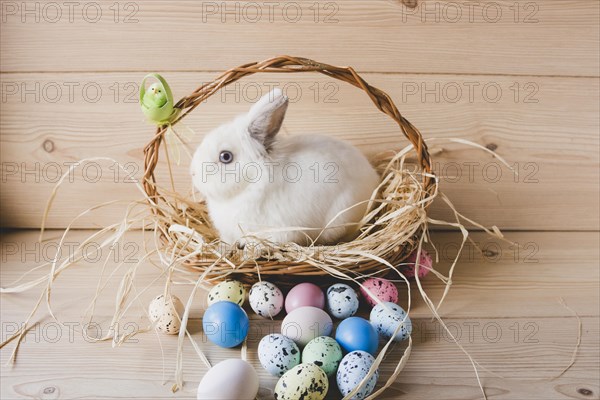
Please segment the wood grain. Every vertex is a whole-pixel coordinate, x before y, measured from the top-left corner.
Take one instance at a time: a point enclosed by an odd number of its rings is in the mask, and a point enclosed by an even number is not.
[[[487,251],[486,256],[466,251],[457,268],[452,289],[443,309],[445,321],[461,343],[476,360],[493,373],[480,371],[487,396],[501,399],[551,399],[566,398],[585,399],[598,397],[600,342],[598,271],[598,233],[523,232],[510,234],[508,238],[521,244],[535,242],[538,249],[534,254],[516,257],[513,250],[481,234],[473,234],[473,239]],[[133,341],[113,350],[109,343],[87,343],[79,331],[70,336],[67,328],[56,325],[41,312],[37,317],[41,325],[29,334],[14,368],[2,367],[2,398],[194,398],[195,387],[206,370],[190,346],[186,345],[184,363],[186,384],[183,391],[171,396],[169,391],[176,339],[150,333],[136,336]],[[437,397],[441,392],[446,399],[481,399],[469,360],[432,319],[423,301],[414,301],[411,313],[415,328],[413,353],[404,371],[381,399],[419,399]],[[79,265],[60,276],[53,291],[52,304],[60,321],[78,323],[97,282],[101,261],[89,262]],[[26,270],[44,260],[44,250],[32,251],[37,235],[31,231],[18,231],[2,235],[3,264],[0,270],[2,285],[6,286]],[[257,343],[264,334],[278,329],[279,320],[266,321],[252,317],[248,359],[258,370],[261,380],[260,400],[270,398],[276,379],[268,376],[259,366],[255,351]],[[2,295],[1,319],[3,337],[23,319],[39,292],[35,289],[19,295]],[[196,295],[190,330],[212,363],[231,357],[239,357],[239,349],[221,349],[209,343],[201,332],[200,321],[205,303],[205,291]],[[440,272],[447,270],[458,235],[450,232],[436,232],[432,238],[441,252]],[[97,307],[98,322],[106,329],[113,308],[114,292],[122,270],[109,284]],[[142,318],[144,305],[163,287],[160,279],[141,294],[139,306],[135,305],[124,320],[143,327],[147,322]],[[581,345],[574,366],[562,376],[552,380],[569,363],[577,338],[577,319],[557,301],[560,296],[581,317],[583,329]],[[136,276],[136,286],[140,292],[157,277],[157,270],[145,264]],[[403,349],[403,345],[396,345],[381,368],[381,375],[386,378]],[[424,287],[433,299],[438,299],[442,289],[432,276],[424,279]],[[191,287],[184,285],[175,289],[180,298],[187,298]],[[81,241],[91,232],[79,231],[69,238],[73,242]],[[128,240],[141,246],[141,234],[134,232]],[[3,365],[10,353],[10,346],[0,352]],[[56,239],[60,232],[49,231],[49,243]],[[490,254],[492,248],[500,249],[495,257]],[[412,288],[413,298],[418,299],[418,290]],[[21,248],[16,252],[10,250],[15,243]],[[329,398],[338,398],[334,389]],[[399,302],[406,305],[406,294]],[[110,262],[107,272],[116,266]]]
[[[389,93],[405,116],[421,130],[425,138],[437,138],[431,145],[436,173],[441,177],[441,188],[462,212],[486,225],[497,225],[506,229],[557,229],[598,230],[599,119],[598,80],[594,78],[501,77],[481,76],[366,74],[365,79]],[[129,176],[140,177],[142,172],[142,148],[153,133],[152,127],[145,122],[137,104],[138,73],[0,74],[5,96],[0,114],[2,173],[2,222],[3,226],[38,227],[45,203],[60,174],[68,171],[68,164],[89,157],[110,157],[126,166],[127,172],[120,171],[113,162],[92,163],[75,171],[62,187],[49,219],[49,227],[64,227],[82,210],[105,201],[140,198]],[[270,74],[243,81],[210,99],[185,120],[185,124],[197,133],[191,144],[192,151],[206,132],[247,109],[252,102],[275,86],[282,87],[292,99],[283,134],[320,133],[346,139],[370,155],[406,145],[396,126],[369,103],[369,99],[352,87],[313,74],[279,75]],[[215,76],[210,73],[171,73],[166,76],[179,97]],[[123,205],[87,215],[75,226],[92,227],[123,216]],[[514,173],[484,151],[438,139],[463,138],[493,149],[516,169]],[[183,193],[189,192],[188,159],[182,149],[182,165],[174,171],[178,189]],[[435,218],[452,219],[451,213],[441,204],[431,210]],[[168,187],[168,175],[164,162],[159,171],[159,180]]]
[[[318,2],[302,0],[286,4],[273,2],[159,1],[143,2],[96,3],[94,7],[82,3],[71,11],[65,6],[46,8],[46,2],[15,2],[17,8],[6,9],[0,35],[3,51],[0,60],[1,71],[159,71],[220,70],[282,54],[289,54],[323,60],[332,64],[351,65],[362,71],[427,73],[598,76],[598,1],[568,0],[535,2],[506,0],[480,2],[420,1],[375,0],[366,4],[360,1],[328,1]],[[4,8],[14,3],[5,1]],[[29,15],[23,10],[35,10]]]
[[[134,181],[142,174],[142,148],[154,130],[144,121],[137,102],[138,84],[148,71],[163,73],[178,98],[230,67],[282,54],[309,57],[327,63],[352,66],[372,84],[388,91],[403,114],[428,138],[441,188],[461,212],[481,223],[523,231],[505,233],[514,245],[476,233],[466,245],[441,314],[459,342],[488,372],[480,370],[487,397],[500,400],[600,399],[600,286],[599,253],[600,133],[600,2],[583,0],[458,2],[445,0],[299,1],[285,2],[158,0],[150,2],[73,2],[31,1],[0,1],[0,227],[38,228],[46,201],[61,174],[83,157],[108,157],[116,161],[94,161],[78,167],[60,188],[47,225],[61,229],[86,208],[118,198],[124,202],[83,215],[73,226],[80,228],[104,226],[122,219],[127,202],[141,198]],[[100,278],[101,261],[91,256],[56,279],[51,304],[62,322],[75,324],[75,331],[54,323],[42,307],[13,368],[5,366],[13,346],[0,350],[0,398],[62,398],[195,398],[196,386],[206,370],[189,343],[184,346],[185,389],[171,394],[176,338],[144,333],[116,349],[109,343],[88,343],[80,331],[82,316]],[[282,135],[320,133],[346,139],[369,155],[406,145],[394,125],[354,89],[315,75],[255,75],[202,104],[184,123],[197,132],[190,145],[193,150],[206,132],[240,113],[275,85],[283,88],[292,100]],[[468,359],[433,319],[417,290],[411,288],[413,327],[414,352],[403,373],[381,399],[478,399],[482,397]],[[45,241],[37,243],[37,231],[0,229],[0,283],[5,288],[30,268],[52,261],[61,230],[47,232]],[[102,330],[108,329],[120,276],[153,245],[136,230],[112,254],[106,270],[116,272],[97,302],[96,319]],[[144,263],[135,276],[139,298],[119,326],[123,331],[146,326],[145,308],[165,282],[151,264]],[[16,295],[0,295],[1,341],[21,324],[38,296],[40,288]],[[255,351],[262,335],[278,331],[280,320],[264,321],[252,315],[248,357],[262,379],[258,399],[270,399],[276,380],[261,369]],[[189,330],[212,363],[241,354],[239,349],[221,349],[209,343],[200,329],[206,294],[200,290],[194,301]],[[461,234],[437,230],[432,236],[440,257],[436,269],[446,274],[460,244]],[[465,138],[495,151],[515,168],[515,174],[485,152],[451,142],[447,138]],[[173,169],[178,192],[190,193],[187,157],[182,154],[182,164]],[[570,361],[577,339],[577,318],[559,302],[560,297],[582,318],[582,338],[573,367],[557,378]],[[405,345],[395,345],[381,367],[381,377],[388,378]],[[422,283],[434,302],[442,296],[444,287],[430,275]],[[85,230],[71,232],[63,249],[65,255],[92,232]],[[431,208],[431,217],[452,221],[453,216],[441,202]],[[170,186],[163,152],[157,171],[161,185]],[[191,286],[176,285],[175,294],[187,300]],[[400,304],[407,305],[409,293],[401,286]],[[334,387],[327,398],[341,398]],[[45,268],[30,274],[40,277]]]

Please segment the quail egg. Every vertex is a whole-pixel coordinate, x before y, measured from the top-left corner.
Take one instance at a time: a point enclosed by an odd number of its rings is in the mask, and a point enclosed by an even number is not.
[[[288,371],[300,363],[300,352],[298,347],[294,341],[280,334],[271,334],[262,338],[258,347],[258,354],[259,360],[264,369],[272,375],[277,376],[281,376]]]
[[[354,289],[348,285],[341,283],[337,283],[328,288],[326,297],[327,301],[327,311],[333,316],[339,319],[347,318],[353,316],[357,311],[359,307],[359,301],[358,296]]]

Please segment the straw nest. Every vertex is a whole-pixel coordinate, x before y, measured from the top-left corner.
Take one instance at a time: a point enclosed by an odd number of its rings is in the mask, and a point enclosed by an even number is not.
[[[251,63],[230,69],[214,80],[201,86],[192,93],[175,104],[179,114],[167,125],[160,126],[150,142],[144,147],[145,165],[143,188],[158,218],[164,254],[177,255],[177,262],[201,274],[207,282],[233,278],[252,284],[262,276],[271,281],[286,285],[298,279],[318,276],[320,280],[339,279],[354,279],[373,275],[382,276],[402,266],[402,261],[415,249],[426,230],[426,209],[437,193],[437,184],[431,170],[431,159],[426,145],[418,129],[402,116],[390,97],[383,91],[370,85],[350,67],[338,67],[299,57],[282,56],[259,62]],[[254,238],[252,247],[248,246],[242,249],[220,241],[208,215],[205,203],[186,198],[174,193],[159,192],[155,172],[165,134],[204,101],[224,87],[246,76],[264,72],[279,73],[317,72],[352,85],[363,90],[379,110],[393,119],[410,143],[403,151],[378,157],[373,163],[381,176],[380,188],[372,197],[359,234],[353,241],[329,246],[303,246],[293,243],[274,243]],[[417,165],[406,165],[406,158],[410,152]]]

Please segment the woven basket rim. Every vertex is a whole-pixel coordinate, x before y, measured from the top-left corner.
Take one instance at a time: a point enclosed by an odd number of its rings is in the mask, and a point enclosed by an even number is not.
[[[287,73],[316,72],[350,84],[364,91],[379,110],[397,123],[402,133],[414,147],[417,157],[417,161],[423,173],[423,187],[427,193],[432,188],[434,183],[431,158],[426,144],[419,130],[413,125],[401,114],[391,98],[386,92],[369,84],[351,67],[334,66],[302,57],[285,56],[271,58],[263,61],[244,64],[226,71],[213,80],[200,86],[189,95],[180,99],[174,106],[180,111],[170,125],[174,125],[184,118],[204,101],[226,86],[250,75],[257,73]],[[158,164],[160,145],[169,125],[163,125],[158,127],[155,134],[144,148],[144,164],[143,187],[150,201],[157,203],[165,200],[158,191],[155,176],[155,169]],[[282,263],[281,274],[289,274],[289,267],[293,266],[300,276],[316,275],[323,276],[328,274],[323,271],[319,272],[312,265],[306,264],[302,271],[302,263]],[[408,255],[406,251],[400,251],[395,254],[384,255],[396,264]],[[207,262],[191,261],[187,266],[197,270],[202,270],[208,266]],[[378,263],[374,262],[360,269],[375,269]],[[153,208],[154,212],[162,213],[157,208]],[[250,279],[239,280],[252,280],[252,276],[246,276]],[[410,243],[408,247],[412,247],[414,243]],[[261,264],[260,259],[255,262]],[[273,261],[266,261],[265,264]]]

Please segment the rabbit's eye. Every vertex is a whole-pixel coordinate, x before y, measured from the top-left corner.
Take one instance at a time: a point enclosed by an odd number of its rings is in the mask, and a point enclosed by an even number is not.
[[[233,154],[229,151],[225,150],[221,152],[219,158],[220,162],[227,164],[231,163],[233,160]]]

